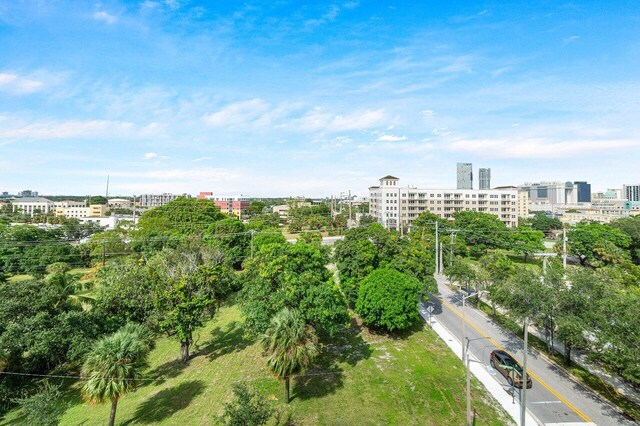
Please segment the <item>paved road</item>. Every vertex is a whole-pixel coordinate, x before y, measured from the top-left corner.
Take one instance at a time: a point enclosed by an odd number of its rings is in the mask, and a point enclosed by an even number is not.
[[[626,419],[611,405],[603,401],[589,389],[575,381],[543,355],[530,348],[528,352],[528,371],[533,381],[533,387],[527,391],[527,406],[530,411],[542,424],[549,425],[585,424],[592,423],[600,426],[619,425],[630,426],[638,424]],[[505,350],[522,363],[523,342],[511,333],[504,331],[481,311],[467,305],[466,310],[466,332],[469,339],[469,349],[484,365],[489,365],[489,355],[496,347]],[[459,293],[446,286],[444,277],[438,277],[439,292],[430,298],[430,302],[433,306],[433,317],[460,339],[462,335],[461,297]],[[496,373],[495,379],[502,383],[507,393],[510,388],[500,373]],[[519,399],[519,393],[514,396]]]

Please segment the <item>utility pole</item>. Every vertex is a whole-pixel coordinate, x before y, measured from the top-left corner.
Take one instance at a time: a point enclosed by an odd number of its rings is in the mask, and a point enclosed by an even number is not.
[[[527,377],[527,366],[528,326],[528,319],[529,318],[525,317],[524,322],[524,344],[523,367],[522,383],[521,398],[521,402],[520,425],[525,426],[526,404],[526,399]]]
[[[102,244],[102,266],[105,266],[106,260],[106,240],[103,239]]]
[[[439,275],[439,258],[438,254],[439,238],[439,232],[438,223],[436,220],[435,235],[435,273]]]
[[[349,190],[349,217],[348,228],[351,223],[352,219],[352,205],[351,190]]]
[[[472,426],[473,422],[471,411],[471,394],[470,365],[468,345],[469,345],[469,340],[467,336],[466,344],[467,348],[465,352],[466,354],[466,399],[467,405],[466,410],[467,426]]]
[[[450,240],[451,238],[450,247],[450,260],[449,265],[450,267],[453,263],[454,244],[454,232],[452,229]]]
[[[442,274],[443,272],[443,244],[444,243],[440,242],[440,246],[439,255],[440,256],[439,261],[439,265],[440,269],[439,273]]]
[[[253,259],[254,255],[254,235],[255,231],[252,229],[250,232],[251,239],[250,244],[250,259]]]
[[[567,243],[566,228],[563,227],[563,268],[566,269],[567,267]]]

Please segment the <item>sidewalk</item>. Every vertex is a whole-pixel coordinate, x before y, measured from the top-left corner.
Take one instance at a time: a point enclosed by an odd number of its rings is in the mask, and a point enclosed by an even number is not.
[[[508,394],[500,383],[487,371],[486,366],[479,361],[470,351],[470,371],[485,387],[511,417],[516,425],[520,426],[520,415],[521,405],[517,397],[515,398]],[[430,317],[426,309],[427,305],[423,302],[419,302],[419,311],[421,316],[432,328],[438,335],[449,347],[457,357],[461,359],[462,346],[459,340],[434,318]],[[542,423],[537,420],[527,408],[525,423],[528,425],[536,424],[541,425]]]

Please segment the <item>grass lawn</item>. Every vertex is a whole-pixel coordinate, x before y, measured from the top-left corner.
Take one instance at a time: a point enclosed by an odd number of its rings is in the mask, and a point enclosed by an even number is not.
[[[7,281],[10,282],[14,282],[27,281],[32,279],[34,278],[30,275],[24,274],[26,275],[14,275],[8,278]]]
[[[290,418],[298,425],[328,424],[333,425],[464,425],[465,395],[465,373],[460,362],[429,328],[420,323],[412,332],[394,338],[371,334],[354,324],[323,348],[324,355],[307,375],[292,380],[292,401],[287,407],[283,402],[283,386],[266,369],[260,346],[243,334],[241,314],[236,306],[225,306],[199,335],[193,357],[187,366],[178,362],[179,346],[173,339],[161,338],[151,356],[148,377],[159,379],[145,384],[134,393],[123,397],[119,403],[116,423],[120,425],[147,424],[186,425],[203,425],[214,424],[213,418],[222,412],[223,406],[231,397],[231,383],[243,380],[250,382],[280,413],[280,419]],[[92,406],[84,402],[79,396],[80,382],[70,384],[65,400],[70,405],[60,423],[64,425],[104,425],[108,418],[109,406]],[[477,413],[477,425],[502,425],[513,423],[494,400],[474,380],[473,387],[473,405]],[[20,424],[20,411],[15,409],[0,420],[0,424],[11,425]]]

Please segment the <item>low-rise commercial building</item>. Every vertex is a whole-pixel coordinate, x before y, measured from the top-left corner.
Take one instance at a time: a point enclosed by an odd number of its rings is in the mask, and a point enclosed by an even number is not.
[[[133,201],[129,199],[119,198],[113,198],[108,200],[107,206],[110,208],[117,209],[131,209],[133,206]]]
[[[21,197],[23,198],[18,198],[12,201],[13,211],[16,212],[20,212],[27,215],[32,216],[37,213],[47,214],[55,209],[55,203],[48,199],[41,197]]]
[[[454,214],[460,211],[476,211],[495,215],[508,227],[517,227],[519,213],[518,198],[519,191],[515,189],[474,190],[470,189],[427,189],[399,186],[399,178],[392,176],[386,176],[380,179],[380,185],[369,187],[369,204],[370,214],[386,228],[407,228],[422,213],[426,211],[432,212],[442,218],[453,220]]]
[[[91,218],[100,217],[105,217],[108,210],[106,205],[95,204],[97,205],[91,205],[88,207],[56,207],[55,214],[59,217],[74,218],[76,219],[93,217]]]
[[[250,204],[250,198],[243,196],[223,196],[207,195],[205,198],[213,201],[214,205],[218,206],[220,208],[221,212],[238,218],[242,218],[245,215],[246,211]]]

